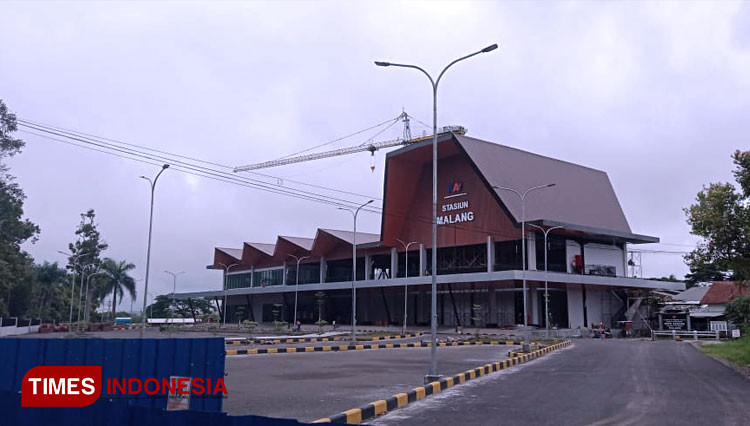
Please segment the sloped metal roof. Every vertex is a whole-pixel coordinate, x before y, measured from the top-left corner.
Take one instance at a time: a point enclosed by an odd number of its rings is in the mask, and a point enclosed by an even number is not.
[[[453,136],[467,154],[490,186],[502,186],[514,189],[522,193],[531,187],[555,183],[554,187],[536,190],[527,195],[525,206],[525,218],[526,222],[545,220],[577,225],[630,234],[631,230],[623,212],[607,174],[602,171],[498,144],[460,135]],[[498,196],[516,221],[520,222],[522,218],[522,207],[520,198],[510,190],[494,189]]]
[[[333,236],[350,244],[354,243],[354,233],[351,231],[336,230],[328,229],[318,229]],[[356,236],[356,241],[357,245],[375,243],[380,241],[380,234],[376,234],[357,231]]]
[[[274,252],[275,246],[275,244],[259,243],[255,243],[245,242],[244,244],[256,249],[261,252],[269,256],[272,256]]]
[[[238,260],[241,260],[242,256],[242,249],[229,248],[225,248],[217,247],[216,250],[218,250]]]
[[[313,238],[281,236],[280,236],[278,237],[286,240],[295,245],[307,251],[311,250],[314,240]]]

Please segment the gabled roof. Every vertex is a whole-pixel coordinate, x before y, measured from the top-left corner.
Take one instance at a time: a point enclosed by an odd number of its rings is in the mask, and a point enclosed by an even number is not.
[[[244,265],[253,265],[264,259],[267,259],[273,256],[275,244],[255,243],[244,242],[243,246],[242,263]]]
[[[314,240],[310,238],[278,236],[275,248],[273,254],[274,259],[281,262],[290,259],[290,255],[296,255],[300,256],[305,255],[309,255],[313,244]]]
[[[709,290],[709,286],[695,286],[690,288],[671,297],[674,301],[678,301],[700,303],[700,302]]]
[[[274,254],[273,253],[275,248],[275,244],[259,243],[255,243],[245,242],[244,244],[249,247],[257,250],[270,256]]]
[[[351,231],[336,230],[328,229],[319,229],[319,230],[331,235],[351,245],[354,241],[354,233]],[[380,241],[380,234],[376,234],[357,231],[356,236],[356,241],[357,245],[374,243]]]
[[[353,243],[353,232],[347,231],[324,229],[318,228],[311,250],[312,255],[317,256],[323,256],[338,245],[343,243],[350,245]],[[368,233],[357,231],[356,238],[357,247],[369,244],[379,244],[380,238],[379,234]]]
[[[536,190],[527,196],[525,206],[525,221],[545,220],[631,234],[631,230],[623,212],[607,174],[602,171],[466,136],[454,135],[455,140],[466,153],[490,186],[502,186],[514,189],[522,193],[532,187],[554,183],[554,187]],[[522,209],[520,197],[508,190],[494,189],[497,195],[515,220],[520,223],[522,219]]]
[[[750,290],[747,286],[743,286],[736,282],[728,281],[722,282],[714,282],[706,294],[701,300],[701,304],[725,304],[737,297],[750,295]]]
[[[228,248],[224,248],[218,247],[215,249],[224,253],[238,261],[240,261],[242,257],[242,249]]]
[[[278,238],[286,240],[302,249],[306,251],[310,251],[314,242],[314,238],[296,237],[283,236],[279,236]]]

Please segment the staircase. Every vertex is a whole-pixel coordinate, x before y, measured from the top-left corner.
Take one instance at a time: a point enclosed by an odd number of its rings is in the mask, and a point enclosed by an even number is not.
[[[633,304],[629,307],[625,313],[626,320],[628,321],[632,321],[641,304],[643,300],[643,297],[639,297],[634,300]]]

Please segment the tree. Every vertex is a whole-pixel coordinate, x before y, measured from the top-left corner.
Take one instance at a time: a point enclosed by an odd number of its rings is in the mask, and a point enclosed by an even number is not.
[[[175,318],[192,318],[194,313],[196,318],[202,318],[206,317],[215,311],[209,299],[195,299],[191,300],[192,304],[193,312],[191,312],[190,302],[186,300],[174,300],[170,297],[166,295],[160,295],[155,298],[153,303],[148,306],[146,311],[150,318],[166,318],[170,317]]]
[[[19,153],[25,144],[23,140],[11,136],[17,129],[16,116],[9,111],[4,102],[0,99],[0,315],[19,315],[24,314],[17,309],[11,310],[12,295],[14,288],[18,288],[24,282],[31,278],[33,261],[30,255],[21,249],[21,244],[27,241],[35,242],[39,231],[39,227],[27,219],[23,219],[23,204],[26,197],[23,191],[10,173],[3,160]]]
[[[101,286],[98,290],[98,297],[101,302],[107,296],[112,294],[113,298],[112,303],[112,315],[115,316],[118,299],[121,301],[125,291],[127,291],[133,300],[136,296],[136,281],[127,273],[135,268],[134,264],[123,261],[118,262],[110,258],[105,258],[102,263],[102,268],[106,273],[102,279]]]
[[[750,332],[750,296],[741,296],[733,299],[727,304],[725,313],[727,318],[734,323],[743,327],[745,333]]]
[[[34,265],[34,277],[31,303],[27,310],[27,315],[31,317],[57,321],[67,320],[70,296],[69,287],[68,273],[65,269],[60,267],[57,263],[50,263],[45,261],[42,265]]]
[[[702,281],[712,281],[731,280],[740,281],[750,279],[750,151],[741,151],[737,150],[732,156],[735,167],[733,174],[739,186],[739,191],[732,183],[713,183],[703,189],[697,194],[695,203],[684,210],[687,217],[687,222],[691,227],[691,233],[703,237],[696,249],[687,254],[684,258],[691,271],[685,276],[688,287]]]
[[[68,268],[80,274],[88,274],[92,273],[100,268],[102,263],[100,256],[101,252],[108,248],[108,244],[102,240],[95,221],[95,213],[93,209],[89,209],[86,213],[81,214],[81,221],[75,232],[77,237],[75,242],[69,244],[69,251],[73,254],[68,260]],[[89,311],[97,309],[92,302],[92,295],[97,287],[102,282],[101,277],[95,277],[91,279],[94,285],[86,295],[85,305],[89,307]],[[85,312],[83,320],[88,321],[89,312]],[[86,279],[84,275],[84,284]]]

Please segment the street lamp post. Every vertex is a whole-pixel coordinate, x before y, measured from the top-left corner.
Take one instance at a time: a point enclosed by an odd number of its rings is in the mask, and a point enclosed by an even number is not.
[[[407,309],[408,287],[408,283],[405,282],[404,289],[404,314],[402,330],[402,335],[406,335],[407,319]],[[413,244],[418,244],[418,242],[414,241],[406,243],[400,239],[396,238],[397,241],[401,243],[404,247],[405,251],[405,277],[408,282],[408,263],[409,247]]]
[[[88,292],[90,280],[92,276],[97,275],[104,274],[107,272],[105,271],[97,271],[88,275],[87,279],[86,280],[86,286],[84,298],[85,305],[84,314],[84,324],[88,324],[89,317],[88,304]],[[84,330],[85,332],[85,328],[84,326]]]
[[[70,308],[68,328],[69,328],[68,333],[72,332],[72,318],[74,302],[75,286],[75,276],[73,276],[71,280],[71,303]],[[57,250],[57,252],[64,255],[75,258],[74,259],[73,263],[75,271],[75,267],[78,263],[80,257],[85,255],[92,254],[90,253],[83,253],[75,255],[65,252]],[[83,277],[82,275],[81,283],[82,285]],[[80,272],[83,273],[83,271]]]
[[[516,194],[520,198],[522,207],[521,227],[522,257],[522,276],[523,286],[522,290],[523,294],[523,313],[524,333],[526,336],[526,342],[524,346],[524,352],[529,350],[528,334],[526,328],[528,327],[527,302],[526,266],[526,251],[525,218],[525,200],[527,195],[531,192],[535,190],[547,188],[555,186],[555,182],[549,184],[536,186],[528,189],[522,194],[518,191],[512,188],[500,186],[492,186],[492,188],[510,191]]]
[[[432,162],[433,175],[432,188],[432,235],[431,268],[431,363],[429,374],[425,377],[425,381],[432,381],[439,378],[437,367],[436,351],[437,347],[437,230],[437,108],[437,92],[439,83],[443,75],[452,65],[481,53],[486,53],[497,49],[498,45],[494,44],[481,50],[457,59],[448,64],[440,73],[435,81],[429,73],[419,66],[407,64],[401,64],[379,61],[374,61],[377,66],[385,67],[392,66],[415,69],[425,74],[430,81],[433,91],[433,123]]]
[[[544,254],[545,276],[545,295],[544,293],[545,301],[545,326],[547,333],[547,337],[549,337],[550,326],[549,323],[549,308],[548,304],[549,300],[548,287],[548,247],[547,243],[548,237],[549,232],[556,229],[563,229],[565,226],[555,226],[545,229],[543,227],[535,225],[530,223],[529,225],[538,229],[542,231],[544,236]]]
[[[153,180],[145,176],[141,176],[139,177],[149,182],[151,189],[150,214],[149,223],[149,228],[147,252],[147,259],[145,275],[144,294],[147,296],[148,292],[150,261],[152,234],[153,217],[154,203],[155,187],[159,177],[169,166],[169,164],[163,164],[161,169]],[[143,338],[146,325],[146,319],[144,314],[142,317],[142,325],[140,331],[140,337]],[[143,311],[145,313],[147,305],[147,297],[144,296]]]
[[[352,324],[351,335],[350,337],[352,342],[356,342],[356,289],[355,285],[357,268],[356,267],[356,232],[357,216],[360,210],[374,201],[375,200],[369,200],[358,207],[356,210],[340,207],[338,209],[350,212],[353,216],[353,230],[352,253],[352,268],[353,272],[352,279]]]
[[[84,288],[85,270],[97,266],[97,265],[92,263],[84,266],[81,269],[81,278],[79,290],[79,296],[78,300],[79,300],[77,316],[77,325],[80,326],[81,316],[81,305],[82,307],[81,297],[83,294]],[[85,311],[84,314],[85,316]]]
[[[167,270],[163,271],[168,274],[172,275],[173,279],[172,303],[173,307],[176,305],[175,298],[176,288],[177,276],[186,273],[183,271],[176,273]],[[172,314],[172,309],[170,309],[170,317]]]
[[[295,295],[294,310],[293,323],[293,327],[296,327],[297,321],[298,292],[299,278],[299,274],[300,262],[305,259],[310,258],[310,256],[305,256],[299,257],[290,253],[288,256],[294,258],[296,261],[296,276]]]
[[[224,268],[224,281],[223,288],[224,286],[223,317],[223,321],[222,319],[223,326],[226,326],[227,302],[227,276],[229,271],[232,267],[239,266],[239,264],[235,263],[228,265],[221,263],[217,263]]]

